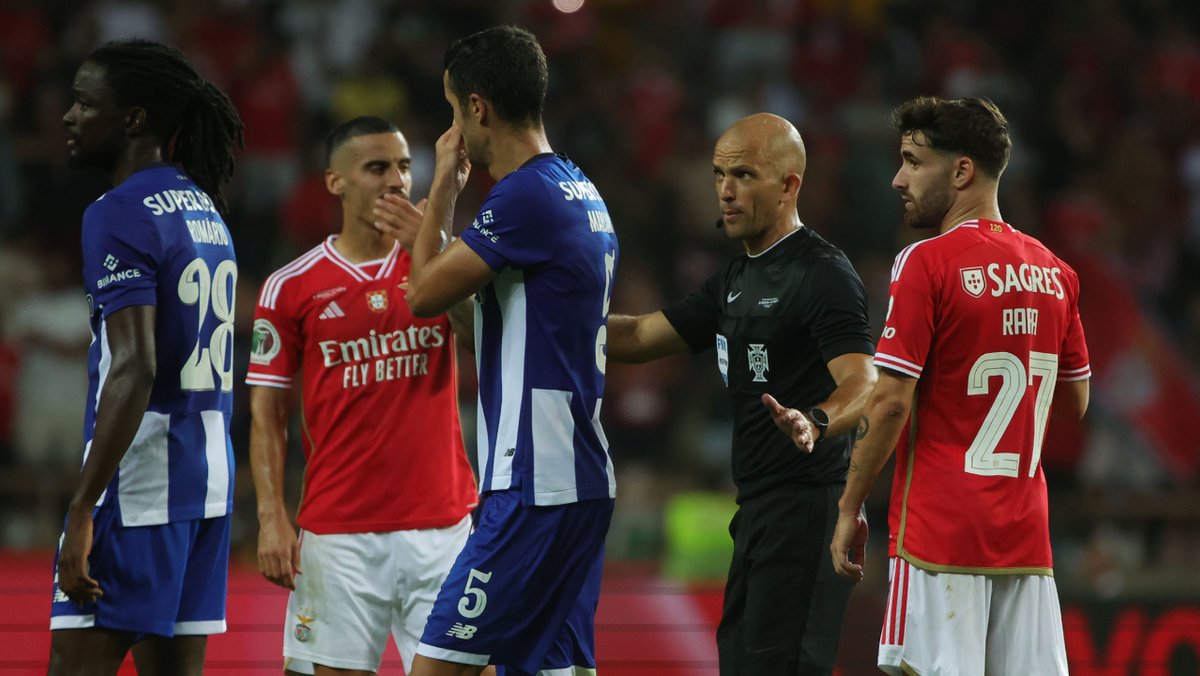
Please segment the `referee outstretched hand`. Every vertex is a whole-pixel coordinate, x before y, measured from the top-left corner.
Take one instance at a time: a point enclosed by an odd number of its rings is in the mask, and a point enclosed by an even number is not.
[[[770,412],[774,421],[779,428],[792,439],[796,446],[808,453],[812,453],[816,437],[816,432],[810,420],[797,409],[782,407],[771,395],[763,393],[762,402]]]

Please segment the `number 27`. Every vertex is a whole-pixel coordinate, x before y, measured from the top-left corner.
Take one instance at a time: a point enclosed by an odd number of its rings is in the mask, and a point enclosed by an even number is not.
[[[989,395],[989,380],[993,375],[1003,378],[999,392],[980,429],[966,454],[964,471],[976,475],[1017,477],[1019,473],[1020,454],[995,452],[1017,409],[1036,375],[1041,377],[1034,405],[1034,441],[1028,476],[1034,477],[1039,462],[1058,372],[1058,354],[1030,351],[1028,371],[1018,356],[1005,352],[993,352],[982,355],[972,367],[968,379],[968,395]]]

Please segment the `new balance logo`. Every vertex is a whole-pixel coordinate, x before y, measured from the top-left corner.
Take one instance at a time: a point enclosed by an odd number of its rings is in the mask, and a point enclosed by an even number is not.
[[[335,301],[331,301],[324,311],[319,315],[319,319],[327,319],[341,317],[345,317],[344,313]]]
[[[465,640],[470,639],[474,636],[477,631],[477,627],[472,625],[465,625],[461,623],[455,623],[446,635]]]

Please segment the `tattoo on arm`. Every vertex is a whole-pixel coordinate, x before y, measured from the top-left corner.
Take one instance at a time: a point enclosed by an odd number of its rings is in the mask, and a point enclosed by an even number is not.
[[[856,432],[854,446],[856,447],[859,441],[860,441],[867,435],[870,426],[868,417],[865,415],[861,415],[859,423]]]

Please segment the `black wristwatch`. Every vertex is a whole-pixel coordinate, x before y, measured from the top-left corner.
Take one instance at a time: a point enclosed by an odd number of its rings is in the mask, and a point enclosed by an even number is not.
[[[812,407],[803,412],[818,432],[814,441],[818,441],[824,437],[830,423],[828,415],[821,409],[816,407]]]

